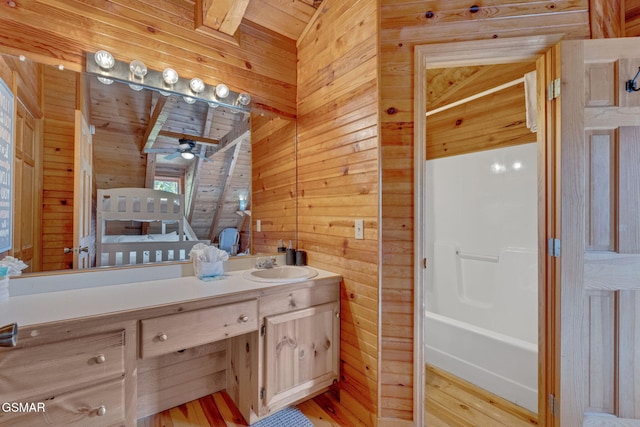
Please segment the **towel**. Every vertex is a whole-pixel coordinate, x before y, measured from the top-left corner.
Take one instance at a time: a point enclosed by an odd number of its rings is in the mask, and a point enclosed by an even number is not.
[[[229,256],[227,252],[219,249],[214,246],[210,246],[200,243],[194,245],[189,254],[189,256],[193,263],[194,269],[194,274],[201,279],[205,280],[224,275],[224,262],[228,260]]]
[[[526,73],[524,78],[526,109],[526,126],[533,132],[537,132],[537,91],[536,82],[537,78],[536,71],[531,71],[533,72]]]

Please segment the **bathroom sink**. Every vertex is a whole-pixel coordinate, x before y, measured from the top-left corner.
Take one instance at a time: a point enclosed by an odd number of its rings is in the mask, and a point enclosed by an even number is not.
[[[318,272],[314,269],[302,266],[278,266],[273,268],[261,269],[254,269],[243,272],[243,277],[246,279],[261,282],[281,283],[305,280],[317,276]]]

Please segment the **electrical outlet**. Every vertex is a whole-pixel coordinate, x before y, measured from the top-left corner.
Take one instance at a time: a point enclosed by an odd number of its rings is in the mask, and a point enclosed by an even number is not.
[[[355,239],[359,239],[360,240],[364,239],[364,220],[362,219],[359,219],[355,220]]]
[[[258,219],[256,222],[256,230],[257,232],[261,232],[261,220]]]

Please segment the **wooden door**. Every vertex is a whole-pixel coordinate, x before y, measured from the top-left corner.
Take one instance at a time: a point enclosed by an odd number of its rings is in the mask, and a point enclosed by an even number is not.
[[[13,246],[11,255],[24,261],[28,266],[23,272],[41,271],[40,248],[40,232],[41,190],[40,168],[37,164],[40,137],[38,127],[38,121],[22,103],[18,100],[16,109],[15,128],[14,183],[13,238]]]
[[[74,248],[73,269],[83,269],[91,267],[91,253],[95,252],[92,247],[91,234],[92,190],[93,176],[92,167],[93,163],[92,144],[92,136],[89,127],[83,114],[80,110],[76,110],[75,117],[74,176],[74,237],[73,242]]]
[[[559,256],[560,274],[560,298],[559,411],[555,425],[570,426],[640,426],[640,92],[626,93],[625,82],[633,78],[640,66],[640,49],[636,38],[562,42],[559,47],[561,62],[561,93],[557,99],[560,128],[561,251]]]
[[[270,316],[265,318],[266,329],[264,346],[265,358],[265,395],[264,406],[260,412],[261,416],[283,407],[330,385],[339,378],[339,303],[333,302],[279,315]]]

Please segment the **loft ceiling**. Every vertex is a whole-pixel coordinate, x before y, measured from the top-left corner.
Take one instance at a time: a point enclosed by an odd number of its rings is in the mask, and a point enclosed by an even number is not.
[[[194,11],[196,30],[212,35],[231,40],[243,19],[252,22],[291,39],[297,40],[302,33],[321,3],[321,0],[290,0],[286,1],[278,0],[195,0]]]

